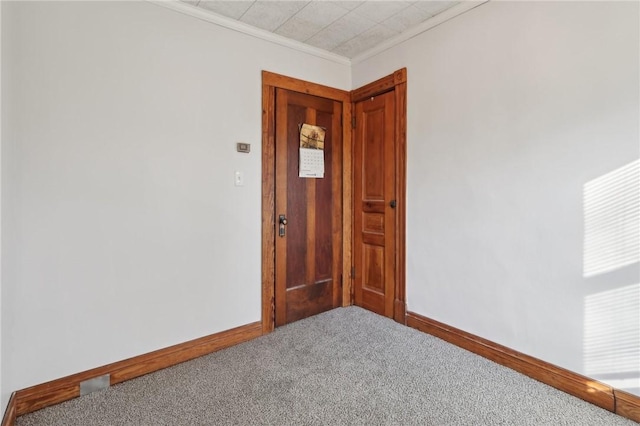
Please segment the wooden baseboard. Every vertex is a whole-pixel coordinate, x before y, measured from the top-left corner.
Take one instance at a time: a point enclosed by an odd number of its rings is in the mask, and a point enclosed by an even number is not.
[[[80,382],[108,374],[112,385],[125,381],[199,357],[255,338],[262,335],[262,322],[256,322],[197,339],[103,366],[17,391],[13,394],[3,420],[2,426],[12,426],[16,417],[52,405],[80,396]]]
[[[13,426],[17,416],[68,400],[79,396],[80,382],[110,373],[112,385],[190,360],[258,337],[262,334],[262,324],[257,322],[229,330],[107,365],[18,391],[12,394],[4,414],[1,426]],[[618,390],[594,380],[447,325],[412,312],[407,312],[406,325],[435,336],[542,382],[634,421],[640,422],[640,397]]]
[[[466,332],[412,312],[408,312],[406,325],[432,335],[488,359],[526,375],[534,379],[551,386],[629,419],[640,422],[640,397],[613,388],[598,381],[562,368]]]
[[[640,397],[614,388],[615,408],[615,412],[621,416],[625,417],[640,423]]]
[[[0,426],[14,426],[17,415],[16,414],[15,392],[13,392],[10,398],[3,417],[2,422]]]

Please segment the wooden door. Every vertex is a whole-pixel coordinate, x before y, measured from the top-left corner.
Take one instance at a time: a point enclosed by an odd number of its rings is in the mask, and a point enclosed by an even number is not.
[[[342,226],[342,102],[279,88],[275,92],[275,227],[275,326],[283,325],[340,306],[341,302]],[[300,125],[304,123],[320,126],[326,129],[324,149],[325,172],[323,178],[299,178]]]
[[[396,269],[396,201],[395,114],[395,93],[391,91],[356,103],[355,107],[356,127],[354,141],[354,252],[353,260],[355,269],[354,290],[355,304],[382,315],[389,317],[394,317],[394,300]]]

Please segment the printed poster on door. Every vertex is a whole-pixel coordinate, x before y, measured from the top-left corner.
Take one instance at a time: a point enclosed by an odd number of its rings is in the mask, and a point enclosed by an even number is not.
[[[322,127],[304,123],[300,125],[299,171],[299,177],[304,178],[324,178],[324,145],[326,130]]]

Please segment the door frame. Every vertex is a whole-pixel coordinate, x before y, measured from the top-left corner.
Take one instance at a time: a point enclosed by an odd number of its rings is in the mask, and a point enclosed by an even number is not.
[[[351,305],[352,282],[350,278],[352,245],[352,133],[351,125],[352,109],[351,93],[346,91],[262,70],[262,304],[262,331],[264,335],[275,329],[275,240],[276,236],[275,183],[275,89],[280,88],[342,102],[342,138],[343,142],[342,161],[342,279],[342,306]]]
[[[394,304],[393,317],[395,321],[404,324],[406,323],[406,167],[407,153],[406,149],[407,107],[407,68],[402,68],[393,73],[352,91],[351,94],[352,108],[355,108],[355,103],[385,93],[393,91],[395,96],[395,177],[396,185],[395,189],[397,206],[396,207],[396,239]]]
[[[395,140],[396,144],[395,166],[396,172],[396,262],[394,298],[394,321],[406,324],[406,181],[407,69],[403,68],[350,92],[262,70],[262,268],[262,291],[261,314],[263,335],[272,331],[275,327],[275,190],[275,89],[281,88],[326,98],[342,102],[343,144],[342,168],[343,190],[342,196],[343,214],[342,238],[343,242],[342,281],[342,306],[353,305],[352,255],[353,249],[353,149],[352,114],[354,103],[392,90],[395,94],[396,108],[395,120],[396,130]]]

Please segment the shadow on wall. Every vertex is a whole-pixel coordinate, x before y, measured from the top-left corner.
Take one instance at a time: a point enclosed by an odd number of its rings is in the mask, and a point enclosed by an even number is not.
[[[584,278],[608,274],[629,265],[638,268],[640,264],[640,159],[586,183],[584,187]],[[586,296],[584,302],[584,370],[586,375],[622,390],[640,395],[640,283],[630,285],[618,284],[623,286]]]

